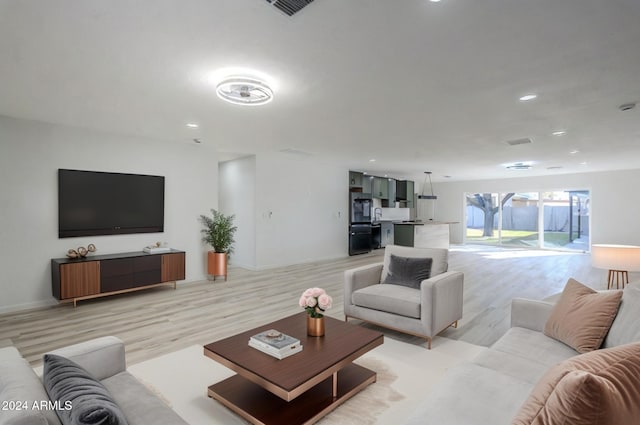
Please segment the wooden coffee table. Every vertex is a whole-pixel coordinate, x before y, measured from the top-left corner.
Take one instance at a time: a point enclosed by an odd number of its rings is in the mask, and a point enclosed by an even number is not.
[[[225,339],[204,346],[204,355],[235,371],[236,375],[208,387],[208,396],[220,402],[253,424],[277,425],[312,424],[376,380],[376,372],[353,363],[360,356],[383,343],[383,335],[379,332],[353,325],[325,316],[325,337],[310,337],[306,335],[306,313],[302,312]],[[301,352],[281,360],[277,359],[248,346],[250,336],[269,329],[275,329],[299,339],[304,347]]]

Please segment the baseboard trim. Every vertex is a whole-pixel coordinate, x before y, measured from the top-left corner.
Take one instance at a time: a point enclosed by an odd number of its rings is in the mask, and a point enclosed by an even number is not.
[[[50,307],[54,306],[58,304],[57,300],[53,299],[47,300],[43,300],[26,303],[14,305],[0,307],[0,315],[5,314],[26,311],[26,310],[39,309],[46,307]]]

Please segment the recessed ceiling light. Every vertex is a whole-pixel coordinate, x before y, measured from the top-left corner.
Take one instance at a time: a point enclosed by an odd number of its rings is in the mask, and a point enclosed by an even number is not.
[[[189,128],[193,128],[194,129],[199,127],[200,126],[196,123],[188,123],[185,125]]]
[[[580,165],[588,165],[588,162],[584,161],[585,162],[581,162]]]
[[[430,0],[428,1],[436,3],[441,2],[441,0]]]
[[[244,77],[230,77],[225,79],[217,85],[216,90],[218,97],[230,103],[249,106],[255,106],[267,104],[273,100],[273,93],[270,87],[265,83],[256,79]]]
[[[370,159],[369,162],[376,162],[376,159]]]
[[[562,130],[558,130],[560,131],[556,131],[551,134],[554,136],[561,136],[566,135],[566,131]]]
[[[535,94],[527,94],[525,95],[520,97],[519,100],[522,101],[529,101],[537,98],[537,95]]]
[[[579,151],[579,150],[573,150],[569,152],[570,154],[574,155],[580,152]]]

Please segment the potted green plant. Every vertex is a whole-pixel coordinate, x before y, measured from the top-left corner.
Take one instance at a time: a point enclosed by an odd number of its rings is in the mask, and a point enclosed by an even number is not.
[[[237,227],[233,225],[234,215],[227,216],[214,209],[211,209],[212,216],[200,215],[200,220],[204,227],[201,231],[202,235],[202,241],[211,246],[214,250],[208,252],[208,274],[213,275],[215,281],[215,276],[223,276],[227,281],[227,264],[228,256],[233,250],[234,237]]]

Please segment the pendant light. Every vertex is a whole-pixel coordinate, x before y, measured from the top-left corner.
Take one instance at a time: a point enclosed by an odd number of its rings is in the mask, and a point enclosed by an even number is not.
[[[429,171],[425,171],[425,177],[423,186],[422,190],[422,194],[418,196],[418,199],[422,199],[437,200],[437,196],[433,194],[433,188],[431,180],[431,174],[433,174]],[[431,194],[429,195],[425,195],[424,193],[427,181],[427,178],[429,181],[429,185]]]

